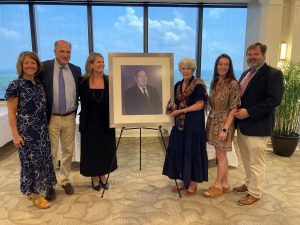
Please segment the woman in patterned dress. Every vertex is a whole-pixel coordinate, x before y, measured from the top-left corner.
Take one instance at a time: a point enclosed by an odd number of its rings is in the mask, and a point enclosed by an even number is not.
[[[228,169],[227,152],[232,150],[232,142],[234,135],[235,128],[234,127],[234,114],[239,106],[240,102],[239,85],[235,78],[231,59],[227,54],[222,54],[217,59],[215,63],[213,80],[211,82],[209,99],[208,100],[210,108],[210,112],[207,121],[206,130],[208,143],[214,146],[216,151],[216,157],[218,162],[217,167],[217,177],[215,183],[204,194],[205,197],[215,197],[230,191],[228,180]]]
[[[41,65],[40,61],[35,53],[26,51],[20,54],[16,66],[19,77],[10,83],[6,91],[5,97],[7,101],[8,113],[8,117],[14,144],[18,149],[21,167],[20,180],[20,186],[21,192],[39,208],[50,208],[50,203],[40,194],[53,186],[57,182],[52,162],[46,114],[46,96],[42,85],[35,76],[40,70]]]

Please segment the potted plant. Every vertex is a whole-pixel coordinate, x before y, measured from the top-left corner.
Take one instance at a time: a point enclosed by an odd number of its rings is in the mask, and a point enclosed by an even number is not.
[[[300,63],[290,62],[286,62],[279,66],[281,71],[283,72],[283,76],[285,89],[281,104],[276,108],[275,117],[275,125],[273,133],[271,137],[272,146],[275,154],[286,157],[291,156],[297,147],[299,140],[300,118]]]

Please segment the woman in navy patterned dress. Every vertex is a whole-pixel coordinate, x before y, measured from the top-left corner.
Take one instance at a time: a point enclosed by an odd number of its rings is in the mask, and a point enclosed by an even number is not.
[[[50,208],[50,203],[40,193],[45,191],[57,183],[51,156],[50,145],[46,115],[46,98],[44,90],[41,84],[35,76],[40,70],[41,64],[36,54],[27,51],[20,54],[16,65],[19,78],[10,83],[6,91],[5,97],[7,101],[9,123],[11,130],[14,144],[18,149],[21,167],[21,171],[20,186],[21,192],[39,208]]]

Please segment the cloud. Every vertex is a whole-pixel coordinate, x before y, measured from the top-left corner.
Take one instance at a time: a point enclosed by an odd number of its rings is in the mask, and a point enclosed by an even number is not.
[[[132,28],[136,29],[140,32],[143,32],[143,17],[139,17],[135,15],[135,11],[133,8],[129,7],[127,7],[126,10],[126,14],[127,15],[118,17],[118,21],[115,24],[115,26],[119,29],[123,29],[128,26],[132,27]]]
[[[14,39],[18,38],[18,33],[16,31],[7,29],[8,28],[0,27],[0,36],[4,37],[8,39]]]
[[[208,14],[210,18],[216,20],[220,19],[222,15],[225,11],[225,9],[223,8],[215,8],[213,9],[209,9],[209,13]]]
[[[169,21],[163,20],[153,20],[149,19],[149,26],[150,30],[151,28],[161,32],[173,30],[174,31],[192,31],[193,29],[186,24],[185,21],[179,18],[174,18],[174,19]]]
[[[156,38],[160,39],[166,43],[166,44],[171,43],[183,41],[187,36],[186,34],[190,33],[195,32],[191,27],[187,25],[185,21],[181,17],[183,16],[179,12],[175,12],[173,20],[153,20],[149,19],[148,23],[149,29],[154,34]],[[121,30],[125,30],[129,27],[134,30],[136,30],[141,33],[143,33],[143,17],[138,17],[136,14],[134,9],[130,7],[126,7],[126,14],[122,16],[118,17],[118,21],[114,24],[117,29]]]
[[[164,39],[166,43],[171,43],[176,42],[180,40],[180,36],[179,36],[172,32],[166,32],[164,36]]]
[[[158,38],[161,38],[164,42],[166,44],[171,44],[175,42],[177,43],[186,40],[187,34],[193,34],[193,29],[187,25],[185,21],[179,18],[175,18],[172,20],[167,21],[165,20],[153,20],[149,19],[149,28],[151,31],[151,28]]]

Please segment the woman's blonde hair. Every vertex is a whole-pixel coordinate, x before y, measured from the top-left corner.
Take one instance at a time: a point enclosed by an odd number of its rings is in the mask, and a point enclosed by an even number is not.
[[[193,73],[197,68],[196,64],[193,58],[188,57],[186,58],[181,59],[179,63],[178,64],[179,71],[181,71],[181,66],[184,64],[188,65],[188,68],[189,66],[192,70]]]
[[[88,57],[85,64],[85,70],[84,79],[90,79],[88,78],[94,79],[93,71],[92,70],[90,65],[95,62],[96,57],[99,57],[103,59],[105,58],[99,53],[91,52]]]
[[[26,56],[27,56],[34,60],[37,64],[37,70],[36,74],[38,74],[41,70],[41,63],[36,53],[28,51],[23,51],[25,52],[21,52],[19,55],[16,66],[17,73],[19,76],[23,75],[23,63]]]

